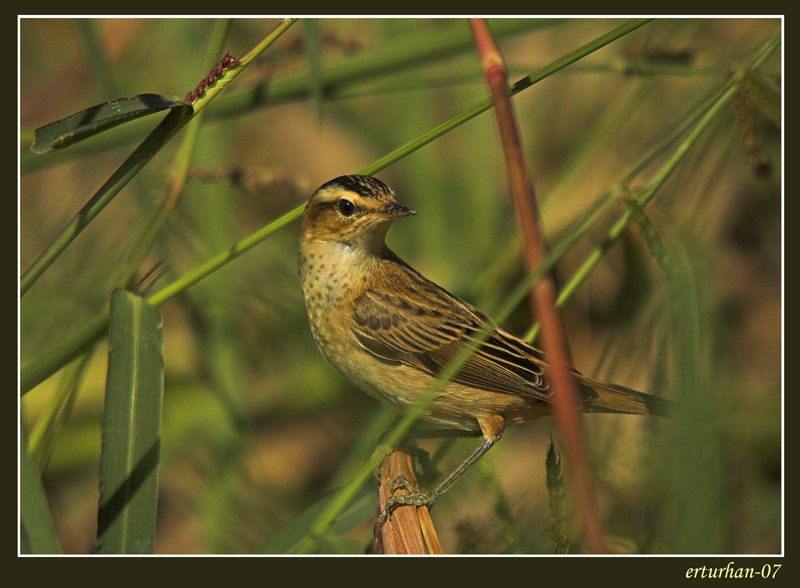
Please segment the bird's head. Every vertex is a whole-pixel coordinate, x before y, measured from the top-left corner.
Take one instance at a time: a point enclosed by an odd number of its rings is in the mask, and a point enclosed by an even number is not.
[[[393,191],[381,181],[371,176],[347,175],[331,180],[322,185],[311,197],[304,211],[301,232],[301,241],[312,242],[333,242],[355,247],[365,247],[367,252],[377,254],[383,248],[385,236],[392,221],[398,217],[415,215],[415,211],[397,202]]]

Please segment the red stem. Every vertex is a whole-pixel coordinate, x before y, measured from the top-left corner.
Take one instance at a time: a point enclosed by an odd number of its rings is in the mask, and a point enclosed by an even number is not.
[[[579,411],[579,404],[575,382],[569,371],[569,350],[561,316],[556,310],[555,286],[549,275],[539,280],[531,289],[530,301],[533,312],[540,319],[542,344],[551,364],[549,374],[552,383],[554,398],[553,408],[555,421],[565,445],[565,456],[570,466],[567,471],[573,482],[584,521],[587,552],[602,553],[608,551],[604,536],[586,450],[585,434]],[[469,19],[481,61],[485,78],[492,94],[497,122],[504,153],[510,190],[523,235],[526,266],[529,271],[540,265],[546,257],[546,251],[538,220],[539,214],[532,183],[529,177],[512,104],[508,92],[507,69],[484,19]]]

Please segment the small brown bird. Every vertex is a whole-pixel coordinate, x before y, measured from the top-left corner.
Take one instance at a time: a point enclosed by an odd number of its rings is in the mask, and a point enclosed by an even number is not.
[[[431,282],[396,256],[385,244],[386,234],[394,218],[415,215],[415,211],[396,202],[393,191],[377,178],[349,174],[326,182],[312,195],[304,211],[300,241],[299,269],[311,330],[323,354],[336,369],[370,395],[403,413],[415,404],[459,351],[488,326],[489,336],[429,406],[422,418],[446,428],[483,435],[482,444],[431,493],[408,488],[411,494],[393,497],[380,518],[384,519],[401,504],[432,504],[501,437],[505,427],[549,415],[553,398],[546,375],[548,367],[543,353],[510,331],[494,324],[485,314]],[[594,380],[574,371],[583,412],[667,415],[669,401],[609,383]]]

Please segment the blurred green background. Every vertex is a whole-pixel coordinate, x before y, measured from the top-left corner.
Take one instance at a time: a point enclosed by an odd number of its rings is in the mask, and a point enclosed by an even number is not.
[[[575,366],[585,373],[698,406],[691,417],[668,420],[590,415],[585,419],[605,530],[616,550],[633,553],[779,553],[782,548],[782,218],[780,86],[782,66],[778,50],[706,131],[645,211],[688,284],[671,282],[634,224],[563,307]],[[164,326],[165,388],[156,553],[251,553],[290,530],[297,517],[341,484],[372,451],[387,422],[383,409],[340,377],[318,353],[308,328],[297,272],[297,222],[161,307]],[[229,86],[206,111],[183,197],[140,273],[163,262],[169,270],[156,286],[169,283],[306,200],[316,187],[338,175],[354,173],[488,97],[465,19],[323,19],[311,24],[301,20]],[[515,96],[514,104],[548,239],[554,242],[671,128],[752,56],[758,47],[782,26],[779,19],[658,19]],[[20,20],[20,269],[30,265],[157,122],[147,118],[108,134],[120,140],[109,145],[99,137],[60,153],[35,157],[29,150],[33,129],[107,100],[151,92],[183,97],[209,72],[208,45],[215,22],[205,19],[24,19]],[[492,112],[488,111],[378,173],[418,215],[395,223],[387,238],[390,247],[423,274],[492,315],[523,276],[518,237]],[[47,353],[104,308],[130,249],[168,188],[178,136],[130,183],[26,294],[20,305],[21,366]],[[514,429],[432,510],[446,553],[552,553],[544,463],[551,423],[546,420]],[[39,466],[65,553],[94,553],[99,493],[98,476],[107,349],[101,345],[94,352],[74,407]],[[221,115],[226,95],[312,70],[346,62],[409,50],[449,34],[464,41],[448,50],[346,81],[324,97],[313,93]],[[601,19],[491,21],[513,83],[626,21]],[[621,198],[606,209],[589,231],[558,263],[557,278],[564,284],[605,236],[625,204]],[[361,552],[370,542],[376,488],[370,487],[333,550]],[[224,49],[240,58],[275,26],[278,19],[234,19]],[[58,374],[24,396],[20,405],[26,426],[33,429],[55,397]],[[681,384],[688,370],[684,353],[701,373],[693,381],[706,382],[692,398]],[[533,322],[523,302],[505,324],[523,334]],[[439,469],[446,473],[476,442],[457,442]],[[633,191],[674,152],[671,147],[625,187]],[[580,524],[570,520],[577,552],[580,548]],[[320,52],[310,51],[313,30]]]

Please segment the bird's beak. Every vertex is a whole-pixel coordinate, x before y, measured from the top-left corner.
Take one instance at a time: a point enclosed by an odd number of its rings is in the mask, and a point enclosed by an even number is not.
[[[395,202],[387,205],[383,211],[387,215],[393,217],[412,216],[416,214],[416,211],[405,206]]]

